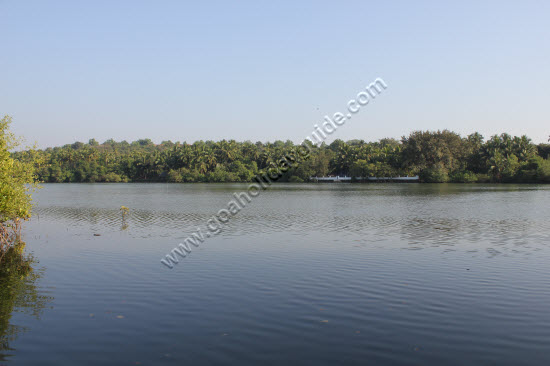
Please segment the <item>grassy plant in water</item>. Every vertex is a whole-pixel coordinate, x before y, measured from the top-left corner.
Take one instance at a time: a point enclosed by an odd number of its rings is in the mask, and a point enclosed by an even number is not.
[[[121,206],[120,210],[122,214],[123,221],[124,221],[129,213],[130,209],[129,208],[125,206]]]
[[[128,227],[128,225],[126,219],[129,214],[130,210],[129,208],[123,205],[122,205],[120,209],[122,216],[122,230],[126,230]]]

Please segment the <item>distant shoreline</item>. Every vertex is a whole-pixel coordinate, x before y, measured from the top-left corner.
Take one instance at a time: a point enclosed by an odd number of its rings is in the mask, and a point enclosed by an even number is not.
[[[199,141],[192,144],[166,141],[156,145],[149,138],[132,142],[108,140],[101,144],[92,138],[88,143],[78,142],[61,147],[13,152],[12,156],[16,159],[35,162],[37,180],[52,183],[69,182],[73,183],[100,182],[111,183],[134,182],[211,183],[251,182],[258,177],[270,177],[274,181],[296,183],[308,182],[311,177],[345,176],[350,177],[397,177],[418,176],[420,182],[431,183],[550,183],[550,144],[533,144],[527,136],[496,135],[487,140],[477,132],[465,137],[447,130],[439,131],[415,131],[399,140],[385,139],[374,142],[367,142],[363,140],[335,141],[329,144],[314,145],[308,139],[298,145],[290,141],[267,143],[237,142],[233,140],[211,141]]]
[[[550,184],[549,182],[447,182],[443,183],[418,181],[412,182],[385,181],[371,182],[362,181],[348,182],[313,182],[309,181],[301,182],[294,182],[272,182],[272,184],[323,185],[390,185],[395,184],[400,185],[404,184],[409,185],[430,185],[434,184],[463,185],[545,185]],[[135,184],[145,185],[150,184],[175,185],[181,184],[182,185],[201,185],[199,184],[210,185],[237,184],[247,184],[254,183],[254,181],[245,182],[241,181],[229,182],[179,182],[157,181],[133,181],[129,182],[41,182],[38,184],[65,185],[85,185],[89,184],[100,185],[112,185]]]

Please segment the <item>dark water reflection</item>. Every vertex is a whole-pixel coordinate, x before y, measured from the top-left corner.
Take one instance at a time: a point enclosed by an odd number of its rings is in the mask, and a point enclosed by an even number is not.
[[[7,358],[15,351],[10,345],[21,334],[30,329],[9,322],[13,313],[19,313],[28,315],[38,319],[52,298],[37,288],[37,281],[40,277],[40,272],[33,269],[34,261],[32,257],[23,254],[25,243],[20,243],[10,249],[4,254],[0,263],[0,361],[7,361]]]
[[[246,185],[85,184],[81,185],[47,185],[37,196],[36,218],[27,226],[26,240],[47,271],[36,290],[39,295],[55,297],[52,306],[39,320],[14,315],[11,323],[32,329],[12,342],[14,360],[21,364],[224,364],[277,365],[285,363],[311,365],[335,364],[434,365],[494,364],[547,364],[550,360],[550,256],[550,186],[373,184],[369,185],[277,185],[264,192],[232,220],[220,235],[210,238],[171,271],[159,263],[165,254],[221,208]],[[120,205],[130,207],[130,215],[123,221]]]
[[[399,237],[404,249],[420,249],[433,246],[451,246],[481,241],[487,244],[511,248],[527,244],[530,239],[544,238],[550,229],[550,222],[541,211],[547,211],[543,201],[547,200],[549,190],[545,186],[419,185],[347,185],[338,186],[316,185],[281,185],[273,188],[236,217],[225,229],[224,237],[248,234],[271,234],[280,231],[311,232],[366,237],[373,241],[395,237]],[[225,207],[233,191],[237,192],[245,186],[235,185],[149,185],[136,189],[136,185],[109,187],[110,197],[95,197],[101,187],[89,185],[76,187],[72,186],[49,197],[47,204],[37,210],[38,214],[55,221],[69,223],[70,228],[95,228],[102,232],[115,232],[132,225],[130,235],[137,238],[155,236],[183,238],[198,226],[202,226],[219,209]],[[133,206],[129,222],[123,223],[120,211],[120,202]],[[94,194],[94,201],[85,203],[89,194]]]

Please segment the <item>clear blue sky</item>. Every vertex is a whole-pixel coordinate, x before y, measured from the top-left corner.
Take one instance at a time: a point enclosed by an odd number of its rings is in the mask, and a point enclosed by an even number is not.
[[[0,0],[1,29],[0,34],[0,113],[14,116],[14,130],[43,147],[96,139],[101,142],[109,138],[132,141],[141,138],[181,141],[232,139],[257,141],[290,140],[300,142],[325,115],[344,110],[347,102],[376,77],[384,78],[389,87],[383,94],[338,130],[331,138],[375,140],[384,137],[399,137],[417,129],[450,129],[465,135],[477,130],[487,137],[495,133],[527,134],[536,142],[546,141],[550,132],[550,1],[397,1],[84,1],[48,1]]]

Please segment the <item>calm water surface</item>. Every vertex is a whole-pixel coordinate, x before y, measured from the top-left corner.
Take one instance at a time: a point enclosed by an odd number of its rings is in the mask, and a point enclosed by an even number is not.
[[[373,184],[277,185],[262,194],[231,220],[221,234],[211,237],[170,271],[159,261],[194,230],[227,204],[233,193],[242,191],[247,185],[105,184],[47,185],[36,194],[35,218],[25,226],[25,242],[37,261],[33,266],[37,275],[21,287],[10,318],[1,320],[0,365],[390,365],[550,365],[550,186]],[[123,204],[132,210],[124,223],[119,209]]]

